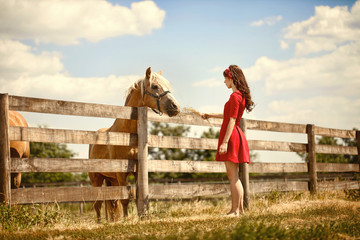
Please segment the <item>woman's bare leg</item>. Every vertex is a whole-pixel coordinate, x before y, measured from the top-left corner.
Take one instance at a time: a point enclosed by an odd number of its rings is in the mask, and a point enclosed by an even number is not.
[[[230,212],[227,214],[235,214],[242,213],[243,211],[243,187],[239,179],[238,173],[239,171],[239,164],[228,161],[225,161],[225,164],[228,178],[230,182],[231,197],[232,201],[232,206]]]
[[[239,182],[240,188],[239,187],[240,192],[240,196],[238,200],[239,200],[239,213],[242,214],[244,213],[243,203],[244,201],[244,193],[243,186],[240,180],[237,182]]]

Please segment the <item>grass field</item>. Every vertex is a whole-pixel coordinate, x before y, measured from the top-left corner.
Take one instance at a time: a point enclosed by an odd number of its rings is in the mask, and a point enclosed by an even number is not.
[[[149,216],[141,221],[136,215],[135,204],[130,205],[130,215],[127,219],[114,223],[103,222],[99,224],[95,222],[95,213],[91,209],[91,204],[87,205],[85,213],[79,215],[77,207],[72,211],[70,206],[61,205],[60,207],[52,205],[19,207],[24,210],[20,214],[24,215],[29,214],[30,221],[37,217],[35,224],[16,225],[16,216],[12,216],[10,227],[4,229],[7,223],[2,209],[2,229],[0,233],[1,239],[360,239],[360,207],[359,190],[353,191],[322,192],[312,196],[308,192],[296,193],[284,193],[274,192],[262,195],[252,196],[250,209],[242,217],[227,217],[222,215],[230,208],[230,199],[178,201],[167,201],[151,202]],[[41,212],[40,216],[31,217],[31,213]]]

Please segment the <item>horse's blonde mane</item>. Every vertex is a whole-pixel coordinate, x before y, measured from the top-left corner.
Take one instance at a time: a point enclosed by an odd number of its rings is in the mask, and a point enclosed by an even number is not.
[[[156,79],[159,84],[163,87],[164,91],[172,91],[172,87],[169,81],[160,75],[154,72],[152,72],[150,78],[150,83]],[[137,80],[133,83],[131,85],[126,91],[125,95],[125,99],[127,100],[133,90],[138,88],[140,84],[141,95],[143,96],[143,86],[145,78],[146,77]]]

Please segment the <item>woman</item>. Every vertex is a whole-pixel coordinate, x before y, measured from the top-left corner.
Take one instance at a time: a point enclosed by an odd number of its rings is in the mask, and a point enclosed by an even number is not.
[[[228,102],[224,105],[224,114],[202,114],[202,118],[206,119],[211,118],[223,118],[222,124],[219,137],[216,159],[218,161],[224,161],[230,185],[232,204],[231,210],[226,215],[235,216],[243,213],[243,187],[238,175],[239,169],[239,163],[250,163],[250,157],[248,145],[246,138],[239,126],[241,118],[245,109],[249,112],[253,110],[254,104],[251,98],[250,91],[244,75],[241,69],[235,65],[231,65],[222,73],[225,78],[224,82],[227,88],[233,91]]]

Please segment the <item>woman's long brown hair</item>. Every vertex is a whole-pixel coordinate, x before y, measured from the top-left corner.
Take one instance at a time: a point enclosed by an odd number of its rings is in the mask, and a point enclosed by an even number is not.
[[[242,70],[241,69],[241,68],[236,65],[231,65],[230,64],[229,69],[232,75],[233,82],[236,87],[242,94],[245,99],[245,107],[248,113],[252,111],[254,107],[254,103],[252,100],[249,88],[246,80]],[[225,70],[223,73],[224,77],[227,77]]]

